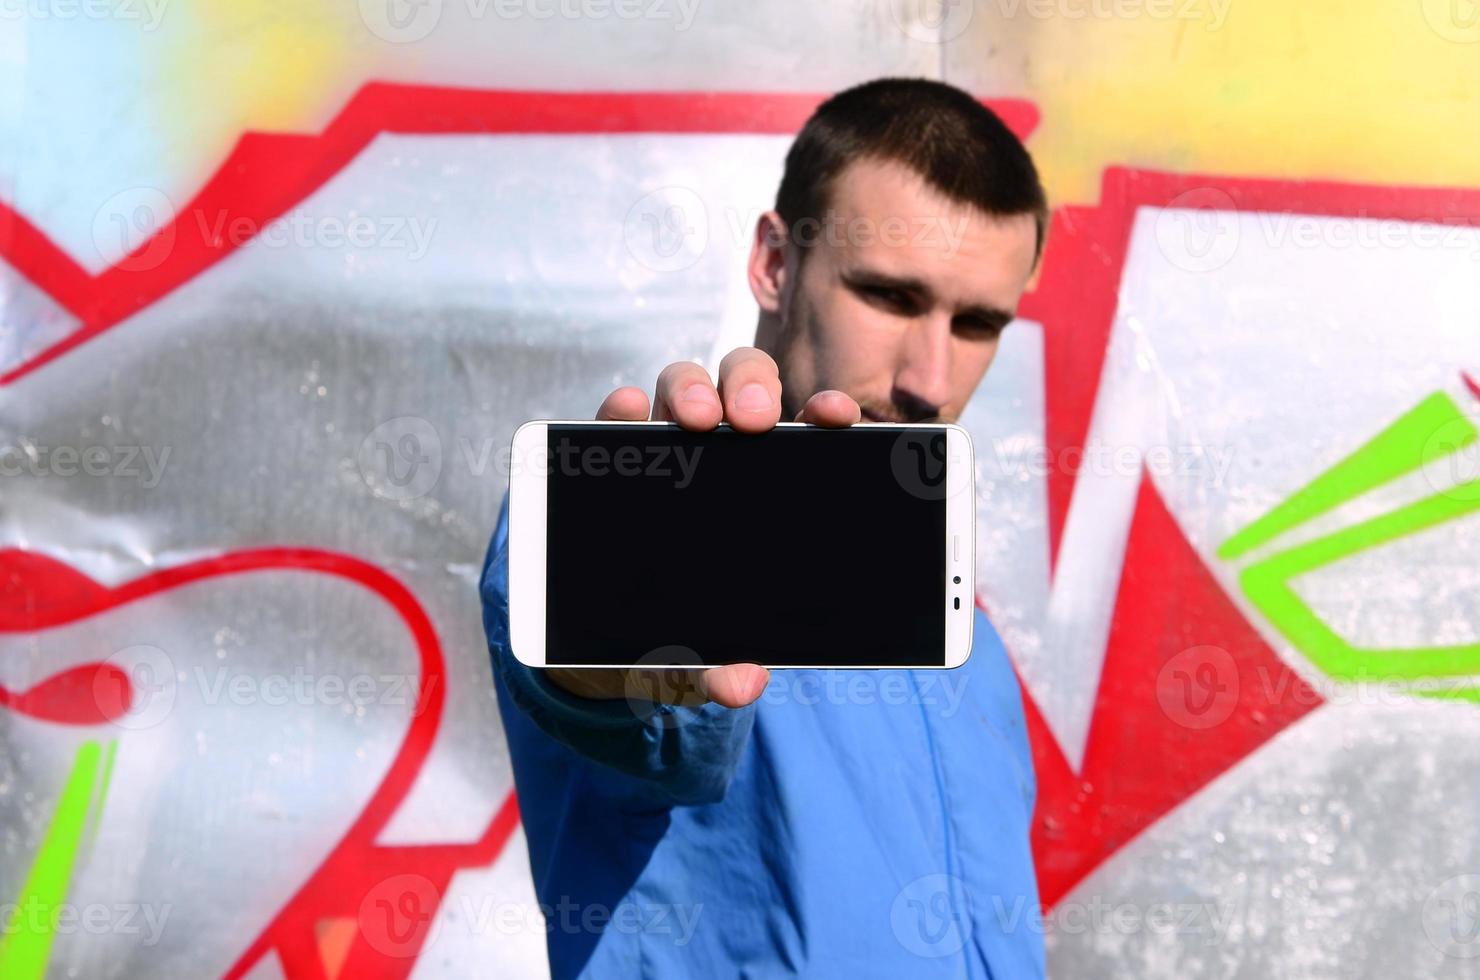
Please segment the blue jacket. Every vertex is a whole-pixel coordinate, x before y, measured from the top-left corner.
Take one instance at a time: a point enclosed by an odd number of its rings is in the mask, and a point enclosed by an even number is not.
[[[1001,641],[978,611],[971,658],[958,670],[776,670],[762,699],[748,708],[641,706],[573,697],[515,659],[508,647],[507,498],[482,572],[481,593],[499,703],[512,760],[537,895],[547,921],[553,978],[991,978],[1017,980],[1044,975],[1042,923],[1028,838],[1035,788],[1019,690]]]

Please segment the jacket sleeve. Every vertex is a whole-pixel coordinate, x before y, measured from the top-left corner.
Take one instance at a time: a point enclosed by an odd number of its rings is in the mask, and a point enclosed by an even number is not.
[[[522,665],[510,650],[508,599],[508,532],[509,502],[506,494],[480,579],[483,616],[495,677],[513,703],[539,730],[528,735],[553,739],[586,760],[605,766],[631,778],[630,792],[644,801],[672,805],[692,805],[716,802],[722,799],[733,775],[755,719],[756,704],[734,710],[712,703],[695,708],[631,701],[586,699],[569,693],[549,680],[543,670]],[[506,725],[512,754],[522,751],[515,726]]]

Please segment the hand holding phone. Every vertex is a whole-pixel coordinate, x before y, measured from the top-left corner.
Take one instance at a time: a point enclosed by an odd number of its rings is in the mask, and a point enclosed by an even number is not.
[[[958,426],[862,424],[855,400],[835,390],[814,394],[793,423],[778,426],[782,401],[777,367],[768,355],[747,347],[722,361],[718,391],[695,363],[672,364],[660,374],[653,407],[636,387],[613,391],[592,422],[529,422],[515,434],[514,458],[542,460],[511,478],[510,540],[512,651],[527,666],[548,669],[553,682],[579,696],[741,707],[763,693],[770,666],[943,668],[963,663],[971,645],[972,496],[970,439]]]

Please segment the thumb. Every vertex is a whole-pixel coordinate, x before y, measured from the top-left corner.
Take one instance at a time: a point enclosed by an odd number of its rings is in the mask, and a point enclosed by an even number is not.
[[[728,708],[740,708],[752,703],[761,696],[769,680],[769,669],[755,664],[733,664],[708,669],[700,676],[700,687],[709,699]]]

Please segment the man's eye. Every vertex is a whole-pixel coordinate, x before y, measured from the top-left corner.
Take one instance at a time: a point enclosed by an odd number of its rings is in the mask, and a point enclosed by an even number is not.
[[[994,321],[970,318],[962,318],[955,321],[953,325],[955,331],[965,337],[972,339],[988,340],[997,338],[1003,331],[1004,325]]]
[[[888,287],[865,287],[864,294],[871,301],[879,305],[894,311],[905,313],[910,312],[914,306],[908,294],[901,290]]]

